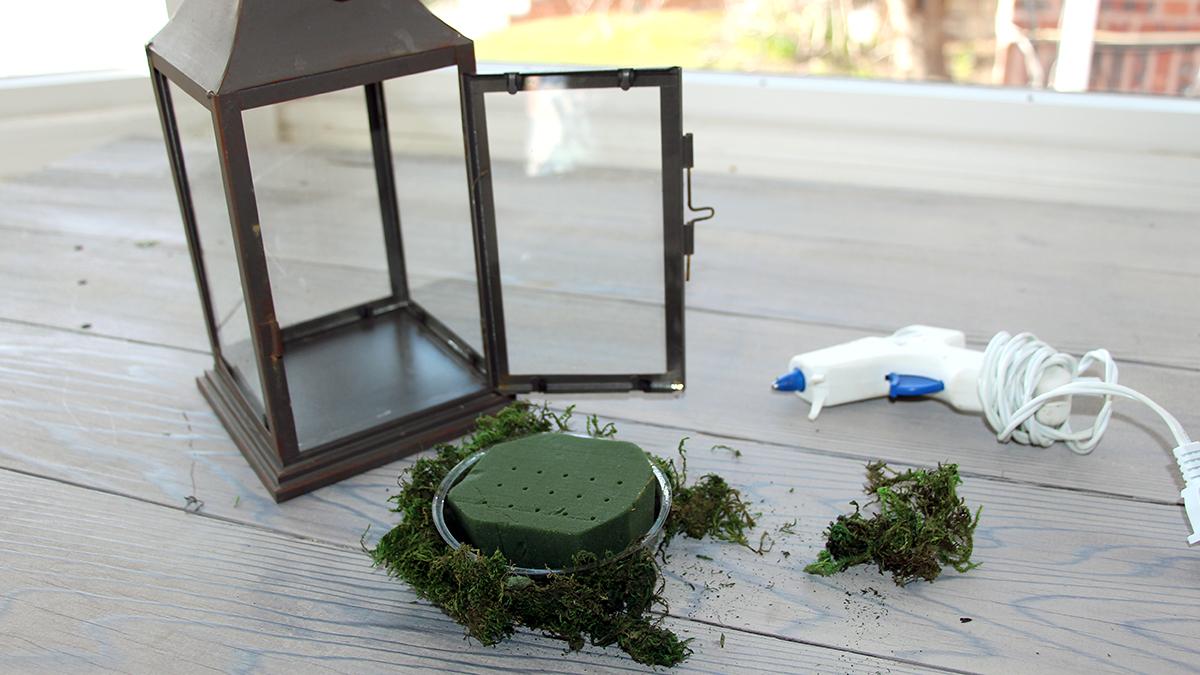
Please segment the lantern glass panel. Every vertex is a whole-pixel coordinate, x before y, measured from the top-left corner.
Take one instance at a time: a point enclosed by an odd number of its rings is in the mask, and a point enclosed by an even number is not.
[[[412,304],[408,291],[407,236],[404,206],[400,208],[398,229],[380,195],[380,177],[375,144],[388,136],[373,133],[369,115],[372,108],[365,90],[359,87],[245,111],[243,116],[269,278],[284,345],[282,359],[300,452],[317,451],[332,447],[349,437],[411,419],[490,389],[485,375],[447,335],[434,309]],[[459,222],[432,221],[430,236],[455,228],[470,236],[469,215]],[[465,201],[464,168],[452,180]],[[478,317],[478,294],[474,290],[473,307]],[[454,119],[462,119],[457,105]]]
[[[658,88],[562,89],[549,79],[539,88],[518,93],[496,92],[485,94],[509,370],[514,375],[545,373],[584,374],[655,373],[666,371],[666,348],[661,125]]]
[[[250,403],[263,411],[262,385],[250,333],[250,321],[245,303],[211,115],[207,109],[175,85],[170,84],[170,93],[176,116],[196,227],[219,348],[222,361]]]
[[[385,84],[390,136],[410,297],[443,324],[477,354],[483,354],[479,297],[464,144],[457,68],[445,68],[391,80]]]
[[[277,321],[285,331],[300,324],[342,310],[390,297],[391,290],[370,135],[361,87],[245,111],[243,115],[264,248]]]

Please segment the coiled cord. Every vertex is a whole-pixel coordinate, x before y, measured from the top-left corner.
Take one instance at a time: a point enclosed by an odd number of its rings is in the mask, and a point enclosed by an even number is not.
[[[1030,333],[1009,334],[1001,331],[991,339],[985,351],[978,386],[979,398],[989,424],[996,431],[999,442],[1013,440],[1022,444],[1045,447],[1062,440],[1073,452],[1088,455],[1096,446],[1108,426],[1114,396],[1142,402],[1160,416],[1170,429],[1179,447],[1187,446],[1192,441],[1177,419],[1161,406],[1145,395],[1117,382],[1118,370],[1115,361],[1105,348],[1088,351],[1081,359],[1056,350]],[[1076,395],[1103,397],[1104,401],[1090,428],[1073,431],[1068,418],[1058,425],[1049,426],[1036,418],[1037,412],[1053,399]],[[1072,380],[1038,395],[1036,390],[1049,369],[1063,368]],[[1103,378],[1084,376],[1097,365],[1103,368]]]
[[[985,351],[978,383],[979,398],[989,424],[996,431],[999,442],[1014,440],[1020,443],[1045,447],[1062,440],[1077,454],[1089,454],[1099,442],[1109,422],[1113,398],[1118,397],[1140,401],[1160,416],[1170,429],[1177,444],[1173,453],[1186,485],[1180,494],[1192,532],[1188,539],[1190,545],[1200,544],[1200,442],[1193,442],[1175,417],[1147,396],[1117,382],[1117,365],[1106,349],[1091,350],[1081,359],[1057,351],[1030,333],[1021,333],[1015,336],[1001,331],[991,339]],[[1037,412],[1053,400],[1076,395],[1103,397],[1104,401],[1090,428],[1076,431],[1071,428],[1068,413],[1060,424],[1048,425],[1037,419]],[[1071,380],[1037,395],[1037,387],[1052,368],[1062,368]],[[1084,375],[1095,366],[1102,366],[1103,379]]]

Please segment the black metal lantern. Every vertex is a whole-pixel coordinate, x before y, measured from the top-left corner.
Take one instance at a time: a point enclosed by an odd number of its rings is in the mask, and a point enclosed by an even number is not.
[[[478,75],[472,42],[443,23],[416,0],[187,0],[146,49],[215,365],[198,380],[201,390],[275,500],[284,500],[462,434],[479,414],[495,410],[525,392],[678,392],[684,388],[684,305],[685,257],[691,254],[691,222],[684,223],[684,175],[691,165],[691,139],[681,131],[681,76],[678,68],[535,74]],[[662,358],[600,373],[513,366],[510,355],[520,337],[508,329],[499,230],[484,99],[544,90],[608,89],[615,97],[634,89],[657,95],[655,175],[661,172],[661,206],[649,210],[662,229],[654,235],[656,334],[645,337]],[[260,214],[263,190],[251,168],[253,149],[247,142],[246,112],[253,109],[358,87],[364,89],[374,177],[370,182],[371,202],[377,201],[387,279],[384,293],[289,323],[277,312],[288,278],[271,279]],[[459,107],[467,167],[463,198],[469,205],[474,266],[470,287],[481,337],[479,350],[412,296],[401,234],[401,219],[384,82],[446,67],[457,69]],[[216,150],[214,166],[227,216],[217,236],[203,235],[198,224],[194,165],[186,164],[172,89],[200,103],[210,116]],[[223,274],[205,256],[225,237],[235,265]],[[214,303],[216,287],[231,288],[238,301],[231,310]],[[243,319],[249,320],[243,335],[233,335],[226,327]],[[338,223],[329,222],[326,235],[338,238]]]

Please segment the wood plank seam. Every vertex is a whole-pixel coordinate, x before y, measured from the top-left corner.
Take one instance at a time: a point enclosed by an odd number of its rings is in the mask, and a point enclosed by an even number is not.
[[[98,338],[142,346],[165,348],[193,354],[211,355],[211,351],[178,345],[173,345],[97,332],[91,330],[52,325],[40,322],[10,317],[0,316],[0,323],[8,324]]]
[[[340,543],[320,537],[315,537],[225,516],[200,510],[186,504],[179,505],[117,490],[87,484],[16,468],[4,466],[0,466],[0,472],[6,472],[55,483],[74,488],[131,500],[140,503],[182,512],[189,515],[245,527],[279,536],[286,537],[300,541],[318,542],[329,547],[347,551],[361,551],[358,547]]]
[[[671,425],[620,417],[606,414],[605,418],[618,422],[631,423],[688,433],[700,433],[732,442],[750,442],[782,448],[803,453],[862,461],[860,456],[850,453],[822,449],[804,445],[796,445],[768,440],[750,438],[699,427],[687,430]],[[1157,499],[1101,490],[1005,477],[967,470],[960,470],[961,475],[988,481],[1030,486],[1157,505],[1182,507],[1181,500]],[[96,333],[84,330],[71,329],[18,319],[0,317],[0,322],[133,344],[162,348],[196,354],[209,354],[205,351],[171,345]],[[885,457],[881,455],[875,458],[895,466],[927,468],[933,466]],[[1141,363],[1149,367],[1159,367],[1179,370],[1175,367]],[[560,413],[565,412],[565,407],[551,405],[552,409]],[[576,404],[576,413],[591,414]],[[998,451],[1003,451],[1003,446],[998,443]],[[49,477],[29,474],[38,477],[53,479]],[[87,486],[66,482],[81,487]]]
[[[1141,505],[1145,507],[1139,511],[1142,517],[1135,520],[1126,519],[1109,523],[1114,526],[1124,525],[1129,529],[1128,523],[1141,522],[1155,522],[1159,524],[1157,531],[1159,535],[1168,535],[1161,538],[1156,536],[1147,541],[1143,538],[1138,540],[1138,546],[1147,551],[1163,549],[1167,560],[1174,558],[1179,560],[1179,556],[1172,555],[1167,551],[1174,551],[1176,547],[1168,543],[1171,539],[1169,535],[1175,528],[1174,521],[1179,520],[1172,514],[1177,513],[1177,508],[1165,514],[1158,506],[1150,505]],[[807,612],[812,614],[818,630],[821,623],[821,618],[827,615],[830,608],[827,604],[823,612],[819,605],[810,605],[804,602],[800,602],[790,609],[786,616],[793,618],[783,618],[776,614],[774,622],[769,624],[773,631],[778,624],[782,631],[784,627],[798,632],[788,634],[808,640],[810,629],[804,626],[807,622]],[[709,469],[718,470],[727,475],[753,493],[765,497],[770,495],[760,493],[766,488],[767,483],[773,484],[768,479],[786,474],[786,472],[777,471],[773,474],[762,475],[760,471],[752,481],[742,470],[753,472],[754,461],[740,463],[732,459],[717,466],[711,466],[711,460]],[[847,496],[847,490],[855,492],[861,476],[862,459],[851,461],[839,459],[835,461],[843,464],[842,478],[837,489],[832,491],[826,490],[823,499],[823,503],[828,504],[831,499],[836,502],[839,509],[844,507],[844,501]],[[942,605],[948,592],[952,598],[957,589],[967,590],[962,584],[976,584],[976,579],[984,583],[975,587],[982,588],[987,586],[987,582],[991,580],[988,570],[1005,571],[1004,565],[1012,565],[1014,561],[1006,560],[998,563],[1001,567],[994,567],[990,565],[982,572],[983,576],[969,575],[960,578],[956,576],[950,578],[943,584],[938,584],[936,588],[937,596],[943,599],[937,604]],[[755,560],[747,560],[751,556],[742,555],[742,549],[735,547],[731,548],[718,544],[694,544],[687,542],[688,547],[695,547],[711,555],[719,556],[725,560],[741,560],[743,564],[760,562]],[[714,613],[714,607],[721,608],[721,602],[714,606],[710,597],[695,597],[691,603],[680,603],[676,601],[673,605],[685,610],[689,609],[723,622],[728,620],[723,611]],[[805,462],[803,456],[786,449],[786,443],[782,446],[777,446],[773,448],[764,446],[761,449],[775,455],[774,462],[775,467],[786,467],[794,464],[801,465]],[[1031,612],[1034,616],[1038,616],[1033,603],[1039,595],[1035,594],[1028,598],[1022,596],[1021,591],[1038,586],[1038,582],[1032,583],[1027,578],[1015,596],[1015,609],[1022,612]],[[1064,518],[1059,518],[1055,523],[1060,527],[1065,523],[1081,515],[1085,515],[1085,521],[1094,521],[1099,518],[1092,515],[1106,510],[1103,504],[1097,505],[1093,500],[1093,504],[1077,503],[1079,507],[1086,508],[1086,512],[1064,514]],[[151,357],[154,353],[151,347],[137,347],[122,350],[129,353],[132,362],[139,362],[144,359],[136,358],[135,354],[147,353],[146,361],[162,363],[164,359],[169,360],[174,352],[167,350],[162,354]],[[668,451],[673,448],[681,434],[675,428],[671,428],[666,432],[653,435],[662,437],[649,444],[644,444],[643,447],[659,447]],[[206,415],[204,434],[222,448],[228,445],[228,441],[224,440],[224,435],[217,424]],[[799,511],[789,511],[785,514],[779,513],[765,517],[762,526],[770,531],[784,519],[790,519],[796,512],[802,515],[812,506],[807,506]],[[837,605],[840,601],[840,591],[836,591],[836,587],[845,584],[861,583],[867,580],[863,575],[853,575],[837,584],[830,585],[819,583],[813,583],[814,588],[819,588],[828,586],[833,587],[836,595],[832,604]],[[1043,508],[1058,509],[1062,503],[1061,498],[1056,498],[1054,494],[1044,493],[1039,490],[1036,494],[1042,497],[1036,500],[1038,504],[1037,508]],[[760,582],[774,578],[775,571],[775,564],[769,561],[760,561],[764,564],[755,565],[757,571],[755,575]],[[813,520],[812,527],[806,528],[806,535],[801,537],[801,541],[794,542],[798,545],[803,545],[807,547],[817,532],[828,520],[819,518]],[[1024,576],[1043,577],[1054,570],[1053,566],[1039,565],[1035,568],[1031,569],[1023,563],[1019,568]],[[1006,530],[1012,527],[1011,523],[1005,524],[997,523],[998,530],[985,536],[985,541],[980,542],[982,546],[990,544],[992,545],[1001,540],[994,538],[998,535],[1002,536]],[[1006,485],[1003,489],[997,489],[987,490],[988,481],[980,481],[973,489],[982,488],[996,495],[1002,495],[1014,492],[1013,488],[1003,483],[989,483],[993,485]],[[161,469],[163,461],[172,462],[182,462],[183,476],[186,481],[187,469],[186,459],[174,460],[170,454],[165,456],[158,456],[153,464]],[[228,458],[230,463],[225,468],[234,470],[233,474],[247,474],[235,453],[230,453]],[[915,589],[911,591],[905,591],[906,595],[911,594],[911,603],[919,603],[923,594],[921,589]],[[1099,550],[1085,549],[1081,552],[1086,559],[1096,555],[1107,555],[1103,547]],[[699,461],[699,467],[705,467],[705,458],[709,453],[703,452],[697,453],[693,452],[693,458]],[[828,458],[816,459],[815,455],[807,455],[811,464],[828,464],[832,461]],[[339,524],[347,520],[344,515],[330,524],[335,525],[337,536],[345,533]],[[391,521],[391,516],[384,513],[382,519],[377,517],[372,520],[378,524],[386,528],[386,523]],[[1025,554],[1038,549],[1029,549],[1028,544],[1045,546],[1045,542],[1039,542],[1035,540],[1027,542],[1021,541],[1027,545],[1023,550]],[[95,349],[84,346],[81,352],[71,348],[66,354],[92,353]],[[378,488],[377,492],[382,492],[380,484],[380,476],[376,474],[376,477],[367,479],[366,484],[375,483]],[[168,397],[174,407],[181,405],[201,405],[198,400],[191,403],[178,402],[172,398]],[[255,486],[248,484],[244,481],[238,480],[241,490],[255,490]],[[1112,543],[1120,547],[1124,535],[1113,534]],[[1126,563],[1135,565],[1135,570],[1143,561],[1136,561],[1133,557],[1127,556]],[[161,386],[170,386],[170,382],[177,381],[172,377],[157,383]],[[738,595],[755,592],[755,587],[748,587],[742,589]],[[379,508],[383,505],[383,495],[379,494],[374,502]],[[775,495],[776,499],[782,497],[785,501],[776,501],[775,504],[786,503],[787,493]],[[922,612],[917,612],[913,615],[917,617],[927,616],[930,610],[928,608]],[[1025,637],[1020,639],[1033,639],[1035,632],[1024,632]],[[180,360],[186,363],[200,360],[195,356]],[[1101,600],[1101,598],[1093,598],[1084,593],[1083,598],[1093,602]],[[940,665],[954,665],[971,669],[972,665],[960,663]],[[1031,490],[1025,489],[1018,491],[1026,493],[1024,499],[1035,493]],[[181,381],[186,383],[191,380],[187,373],[183,373]],[[906,646],[901,644],[893,644],[894,649],[906,650]],[[957,615],[946,619],[957,626]],[[228,500],[233,500],[239,490],[235,489],[233,493],[228,495]],[[637,435],[639,425],[635,425],[630,431]],[[893,612],[904,611],[902,607],[893,606]],[[246,493],[242,491],[243,504],[247,504]],[[1067,595],[1078,595],[1080,591],[1068,591]],[[984,625],[978,621],[971,625],[976,628]],[[98,428],[104,428],[107,424],[100,420]],[[1108,502],[1107,504],[1116,507],[1121,502]],[[327,528],[326,534],[334,534],[335,530]],[[676,588],[680,592],[687,596],[686,591],[682,588]],[[1103,537],[1097,541],[1110,541],[1109,537]],[[1085,582],[1083,578],[1077,576],[1077,583]],[[1114,587],[1110,584],[1105,586],[1110,592]],[[1069,612],[1063,616],[1073,616],[1078,613]],[[317,499],[315,504],[322,504],[325,500]],[[179,499],[184,494],[190,494],[186,492],[178,492]],[[886,632],[878,637],[885,638],[884,644],[886,644]],[[1114,629],[1122,624],[1112,622]],[[394,481],[390,480],[382,481],[390,485]],[[1013,632],[1020,634],[1021,632],[1014,629],[1009,629]],[[678,575],[673,573],[670,578],[675,579]],[[1148,608],[1140,611],[1144,616]],[[1169,635],[1158,639],[1170,639]],[[908,649],[908,655],[912,656],[913,652]],[[1130,647],[1126,646],[1125,650],[1128,654]],[[159,396],[166,392],[159,390]],[[58,404],[57,400],[52,400],[51,403]],[[198,528],[201,521],[191,521],[197,523]],[[986,504],[991,502],[984,500],[981,502]],[[213,504],[213,506],[221,507],[221,504]],[[845,627],[835,629],[844,631]],[[184,402],[190,397],[184,396]],[[179,413],[175,413],[173,417],[178,417]],[[626,427],[622,427],[622,432],[626,431]],[[752,459],[755,453],[749,453]],[[228,477],[237,480],[237,476]],[[1165,611],[1170,611],[1167,607],[1163,607]],[[762,616],[771,616],[770,612]],[[764,617],[755,617],[756,621]],[[1021,620],[1016,622],[1024,626]],[[759,624],[750,624],[752,628]],[[830,626],[826,625],[826,634]],[[697,445],[696,447],[701,448],[706,446]],[[187,490],[186,483],[182,489]],[[352,541],[349,547],[354,548]],[[185,448],[177,448],[182,452]],[[933,587],[930,587],[930,592],[934,591]],[[768,595],[764,600],[772,598]],[[258,512],[261,517],[264,512]],[[1048,610],[1044,615],[1049,616]],[[995,518],[995,511],[991,519]],[[1018,527],[1025,526],[1018,523]],[[318,539],[322,537],[308,537]],[[805,584],[799,585],[802,589]],[[717,439],[710,440],[715,443]],[[780,492],[777,487],[775,492]],[[228,501],[223,505],[228,506]],[[195,412],[192,419],[195,420]],[[73,474],[65,474],[69,477]],[[1126,512],[1130,509],[1122,509]],[[1107,591],[1107,595],[1113,595]],[[238,517],[243,514],[237,513]],[[213,448],[208,449],[210,453]],[[829,518],[834,514],[830,513]],[[1145,548],[1149,543],[1150,547]],[[633,403],[637,403],[636,398]],[[849,474],[844,473],[849,470]],[[364,488],[368,487],[364,483]],[[383,510],[378,508],[378,512]],[[988,518],[984,520],[990,522]],[[1053,592],[1063,592],[1059,590]],[[1026,630],[1030,630],[1027,625]],[[125,363],[130,361],[121,361]],[[190,448],[190,439],[188,443]],[[820,520],[819,524],[816,520]]]
[[[247,523],[233,519],[201,512],[200,515],[235,526],[245,527],[292,539],[319,543],[329,548],[352,552],[357,552],[355,547],[331,542],[320,537],[306,536],[275,528],[261,526],[253,523]],[[13,473],[30,476],[36,479],[62,483],[76,489],[97,491],[121,498],[126,498],[156,506],[162,506],[174,510],[187,510],[179,506],[158,502],[99,488],[76,484],[65,480],[44,477],[28,472],[8,469]],[[754,632],[717,622],[707,621],[674,614],[668,615],[678,619],[708,624],[743,632]],[[822,647],[821,643],[801,640],[796,640],[801,643]],[[861,654],[890,659],[895,658],[883,655],[873,655],[866,651]],[[905,663],[920,663],[915,661],[900,659]],[[780,639],[793,639],[785,637],[774,636]],[[671,427],[673,433],[680,431]],[[854,650],[848,650],[854,653],[860,653]]]
[[[75,489],[97,492],[111,496],[130,500],[147,505],[176,511],[237,527],[242,527],[290,539],[318,544],[333,549],[357,553],[362,549],[322,538],[304,535],[286,530],[238,520],[225,516],[195,510],[138,496],[27,471],[0,466],[0,471],[21,475],[38,480],[45,480]],[[671,612],[651,611],[655,616],[668,616],[677,620],[710,626],[733,632],[752,635],[839,652],[845,652],[944,672],[973,675],[973,671],[967,671],[922,663],[918,661],[882,654],[875,654],[865,650],[845,649],[824,643],[771,634],[765,631],[752,630],[714,621],[701,619]]]
[[[745,628],[735,630],[743,633],[778,639],[813,647],[836,650],[873,658],[881,658],[877,655],[863,650],[831,646],[823,643],[786,636],[778,636],[767,632]],[[889,656],[884,658],[896,662],[917,667],[934,669],[943,672],[961,675],[978,675],[980,671],[973,671],[941,666],[932,665],[901,657]],[[731,626],[715,621],[691,618],[693,622],[723,629],[727,629]]]
[[[964,470],[960,469],[960,475],[991,482],[1058,490],[1103,498],[1108,498],[1160,506],[1182,507],[1182,500],[1162,500],[1080,487],[1058,485]],[[796,445],[773,441],[726,434],[696,427],[690,433],[701,434],[734,443],[741,442],[773,447],[801,453],[859,461],[864,461],[861,456],[850,453],[822,449],[804,445]],[[633,424],[675,431],[685,435],[690,431],[669,425],[605,414],[602,419],[619,423]],[[933,468],[933,465],[905,460],[877,457],[877,461],[883,461],[894,467]],[[583,416],[592,414],[578,405],[574,405],[574,413]],[[560,414],[565,412],[566,406],[549,405],[550,409]],[[998,443],[998,449],[1002,451],[1004,446]]]
[[[793,318],[776,313],[763,312],[759,313],[725,309],[697,304],[693,301],[687,304],[687,312],[736,319],[740,318],[767,321],[800,327],[821,327],[859,331],[869,334],[888,334],[903,326],[877,324],[849,321],[840,322]],[[630,297],[612,297],[577,291],[539,288],[539,293],[571,299],[601,300],[612,303],[643,307],[657,307],[657,303]],[[1200,367],[1186,364],[1173,364],[1119,353],[1118,363],[1191,372],[1200,372]],[[199,353],[206,353],[202,350],[170,343],[141,340],[99,333],[86,332],[90,335],[101,335],[134,343],[173,348]],[[61,326],[0,315],[0,321],[50,329],[81,331]],[[992,336],[967,333],[967,345],[982,349]],[[42,231],[0,223],[0,231],[7,230],[35,234],[46,234]],[[324,263],[329,268],[356,269],[351,266],[337,263]],[[780,359],[786,359],[788,355],[782,355]],[[115,240],[125,240],[123,236]]]
[[[1097,490],[1086,486],[1067,486],[1035,480],[1006,477],[997,472],[970,471],[964,468],[965,475],[976,476],[986,480],[1003,480],[1037,486],[1048,485],[1057,489],[1065,489],[1071,491],[1080,491],[1086,494],[1111,495],[1148,503],[1177,506],[1179,502],[1168,499],[1160,499],[1158,494],[1167,495],[1166,490],[1160,493],[1139,496],[1110,489]],[[764,441],[776,447],[795,448],[814,454],[841,457],[852,457],[856,454],[841,451],[819,449],[812,445],[812,438],[805,444],[799,444],[778,437],[772,440]],[[713,435],[744,442],[753,441],[757,437],[750,437],[743,434],[710,431]],[[66,335],[80,335],[88,338],[97,337],[88,333],[82,333],[51,328],[37,328],[49,332],[56,332]],[[988,444],[989,451],[994,449],[998,452],[1008,452],[1006,447],[993,443]],[[1162,475],[1164,481],[1173,480],[1173,474],[1164,471]],[[686,429],[676,422],[662,428]],[[933,458],[926,458],[925,465],[952,455]],[[706,431],[694,425],[685,428],[691,432]],[[628,417],[617,414],[614,418],[626,421],[632,420]],[[653,421],[646,420],[647,426],[663,426]],[[590,404],[584,403],[585,408],[595,412]],[[976,433],[985,431],[980,424]],[[174,351],[172,347],[160,347],[164,349]],[[117,343],[124,340],[120,338],[114,338]],[[981,440],[986,440],[986,436],[980,435]],[[25,325],[24,321],[13,325]]]

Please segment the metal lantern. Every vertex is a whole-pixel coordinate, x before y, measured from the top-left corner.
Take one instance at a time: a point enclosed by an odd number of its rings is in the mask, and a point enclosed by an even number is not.
[[[533,392],[678,392],[684,388],[684,290],[686,257],[691,254],[692,222],[684,223],[685,171],[690,189],[691,140],[681,129],[681,76],[678,68],[531,74],[477,75],[473,43],[438,19],[416,0],[187,0],[147,48],[153,83],[214,362],[198,381],[200,389],[272,496],[279,502],[463,434],[478,416],[508,404],[515,394]],[[596,373],[509,366],[518,336],[507,330],[496,204],[485,101],[547,90],[608,89],[614,97],[636,89],[657,95],[655,175],[661,172],[661,208],[648,209],[654,224],[655,302],[661,334],[648,339],[663,357],[660,366]],[[364,91],[374,177],[369,182],[371,213],[377,198],[387,289],[383,294],[289,323],[277,311],[290,279],[271,277],[260,215],[263,191],[251,169],[253,148],[247,141],[247,111],[354,88]],[[401,234],[401,214],[384,82],[448,67],[457,70],[458,105],[452,116],[460,121],[467,180],[458,186],[471,221],[460,223],[473,248],[473,277],[467,282],[481,337],[479,350],[412,296]],[[197,221],[195,166],[185,157],[174,91],[201,104],[210,118],[215,150],[213,164],[223,208],[218,238],[203,235]],[[219,238],[228,242],[232,267],[219,271],[206,257]],[[231,288],[238,301],[232,310],[214,305],[216,288]],[[247,327],[239,337],[225,327],[235,322]],[[337,223],[327,223],[331,242],[339,236]]]

